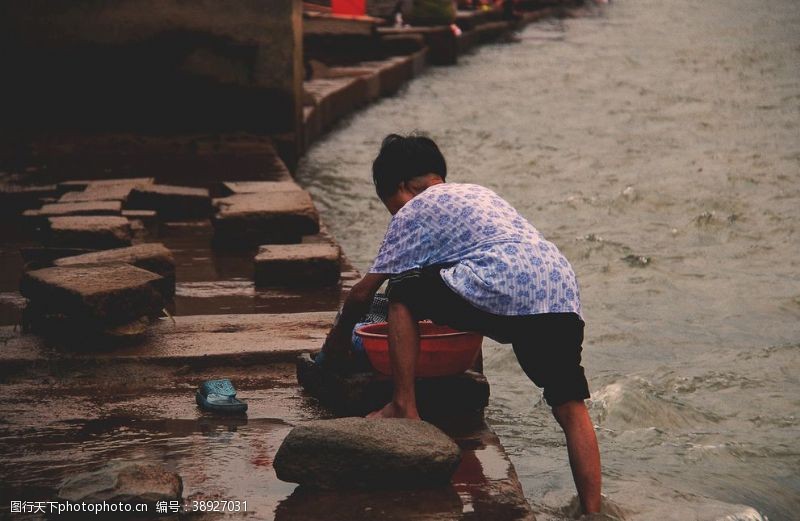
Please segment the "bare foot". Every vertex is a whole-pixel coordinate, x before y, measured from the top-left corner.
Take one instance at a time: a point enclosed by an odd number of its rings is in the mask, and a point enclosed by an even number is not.
[[[393,402],[390,402],[381,409],[374,411],[366,416],[368,419],[385,418],[403,418],[421,420],[415,406],[414,408],[401,408]]]

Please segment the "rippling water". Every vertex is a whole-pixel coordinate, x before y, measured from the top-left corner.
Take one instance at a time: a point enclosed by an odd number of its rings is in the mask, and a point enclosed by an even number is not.
[[[571,259],[582,286],[587,327],[584,358],[593,394],[591,408],[602,447],[605,492],[624,512],[624,519],[798,519],[800,508],[800,236],[800,5],[794,0],[722,0],[690,1],[619,0],[600,15],[528,26],[513,43],[488,46],[461,60],[459,67],[432,69],[395,97],[380,102],[348,120],[313,148],[301,167],[300,179],[313,193],[329,226],[358,268],[365,270],[375,254],[389,217],[372,191],[369,168],[383,135],[395,131],[425,130],[438,141],[449,162],[451,180],[485,184],[509,200]],[[527,495],[543,520],[566,518],[573,487],[562,436],[536,388],[522,375],[509,348],[489,343],[484,352],[493,395],[488,414],[517,466]]]

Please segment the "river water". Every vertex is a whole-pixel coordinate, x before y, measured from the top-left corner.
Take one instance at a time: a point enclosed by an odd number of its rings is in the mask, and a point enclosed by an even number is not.
[[[450,181],[483,183],[509,200],[572,261],[581,284],[587,329],[584,358],[592,393],[591,408],[601,444],[605,494],[631,519],[800,519],[800,235],[800,4],[795,0],[619,0],[600,14],[530,25],[513,42],[486,46],[461,59],[457,67],[431,69],[395,97],[384,100],[353,116],[313,147],[300,168],[300,181],[310,188],[332,232],[359,270],[367,270],[390,218],[373,193],[370,164],[385,133],[421,129],[436,139],[449,162]],[[524,377],[508,347],[485,343],[486,369],[494,393],[487,414],[510,454],[540,520],[569,518],[564,511],[574,493],[563,438],[536,388]]]

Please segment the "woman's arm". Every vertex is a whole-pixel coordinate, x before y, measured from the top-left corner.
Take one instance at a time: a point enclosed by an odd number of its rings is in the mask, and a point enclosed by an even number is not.
[[[352,331],[358,320],[368,311],[374,296],[377,291],[389,275],[383,274],[368,273],[357,283],[353,287],[346,298],[338,319],[330,331],[323,347],[323,351],[328,355],[339,356],[346,356],[351,349]]]

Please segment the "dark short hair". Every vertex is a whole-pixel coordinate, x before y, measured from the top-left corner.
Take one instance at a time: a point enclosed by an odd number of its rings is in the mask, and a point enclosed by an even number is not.
[[[384,138],[378,155],[372,164],[373,180],[378,196],[383,200],[395,194],[400,184],[413,178],[430,174],[436,174],[445,180],[447,173],[446,162],[438,147],[433,140],[427,137],[418,135],[403,136],[396,134],[391,134]]]

